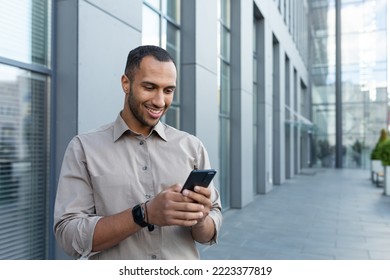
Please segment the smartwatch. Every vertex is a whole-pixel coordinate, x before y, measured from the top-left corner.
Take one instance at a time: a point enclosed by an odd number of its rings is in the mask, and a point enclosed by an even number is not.
[[[144,208],[140,205],[142,204],[137,204],[139,205],[134,206],[132,210],[132,212],[133,218],[135,223],[142,227],[144,227],[148,226],[148,224],[145,220],[145,215]]]
[[[145,209],[147,213],[146,203],[148,202],[148,201],[144,203],[144,209],[141,205],[143,204],[139,204],[133,207],[132,212],[134,222],[142,227],[146,227],[147,226],[149,231],[153,231],[154,229],[154,225],[150,224],[145,221]]]

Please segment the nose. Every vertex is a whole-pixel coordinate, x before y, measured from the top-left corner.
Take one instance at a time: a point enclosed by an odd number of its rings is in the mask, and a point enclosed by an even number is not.
[[[163,89],[158,89],[160,90],[156,90],[154,97],[152,99],[152,104],[155,106],[160,108],[165,107],[165,98],[164,94]]]

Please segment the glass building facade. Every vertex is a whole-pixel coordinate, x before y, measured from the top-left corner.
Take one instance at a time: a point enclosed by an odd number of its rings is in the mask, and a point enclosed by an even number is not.
[[[342,167],[349,168],[369,168],[370,162],[370,152],[378,139],[380,130],[387,127],[387,16],[387,0],[366,0],[362,1],[340,0],[340,20],[336,22],[337,2],[333,1],[311,1],[311,33],[313,37],[311,70],[312,84],[313,120],[318,129],[316,133],[315,144],[316,165],[324,167],[336,167],[336,145],[340,145],[339,156],[342,160]],[[336,94],[341,96],[341,110],[336,110]],[[338,130],[336,124],[337,114],[341,116],[341,126]],[[340,91],[336,90],[336,77],[340,78]],[[336,31],[338,27],[340,31],[340,40],[336,39]],[[336,55],[338,48],[341,56]],[[341,67],[337,70],[337,62]]]
[[[0,7],[0,144],[0,259],[44,259],[48,257],[49,233],[48,229],[49,219],[49,172],[50,124],[51,66],[51,1],[44,0],[24,1],[10,1],[0,0]]]

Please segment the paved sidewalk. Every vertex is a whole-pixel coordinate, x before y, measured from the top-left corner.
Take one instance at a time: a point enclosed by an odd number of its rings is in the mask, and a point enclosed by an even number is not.
[[[214,259],[221,260],[225,259],[314,260],[330,260],[337,259],[360,260],[380,259],[390,260],[390,197],[383,195],[383,189],[377,187],[371,183],[368,170],[331,169],[327,170],[313,170],[309,169],[280,186],[275,186],[269,194],[256,196],[254,201],[244,208],[239,210],[234,209],[224,212],[224,221],[218,244],[211,246],[199,246],[201,254],[201,259]]]

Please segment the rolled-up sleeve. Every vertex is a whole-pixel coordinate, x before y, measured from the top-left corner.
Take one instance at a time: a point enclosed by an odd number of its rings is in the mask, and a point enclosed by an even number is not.
[[[207,244],[211,245],[217,242],[219,232],[222,225],[222,208],[221,204],[220,195],[218,191],[212,182],[209,187],[211,190],[211,194],[212,208],[209,214],[210,218],[213,220],[215,227],[215,235]],[[210,169],[211,165],[207,151],[201,141],[198,150],[198,159],[199,169]]]
[[[212,218],[213,221],[215,226],[215,234],[212,239],[207,243],[210,245],[214,244],[216,243],[218,239],[218,235],[222,224],[222,217],[220,200],[218,192],[217,192],[214,187],[214,195],[218,196],[218,198],[217,199],[213,199],[213,195],[212,197],[213,205],[211,210],[209,214],[210,218]]]
[[[95,209],[93,193],[91,182],[82,145],[77,135],[69,144],[65,153],[62,166],[57,191],[54,212],[54,232],[57,241],[66,253],[76,258],[85,257],[89,257],[92,253],[92,245],[94,229],[100,217],[95,214]]]

